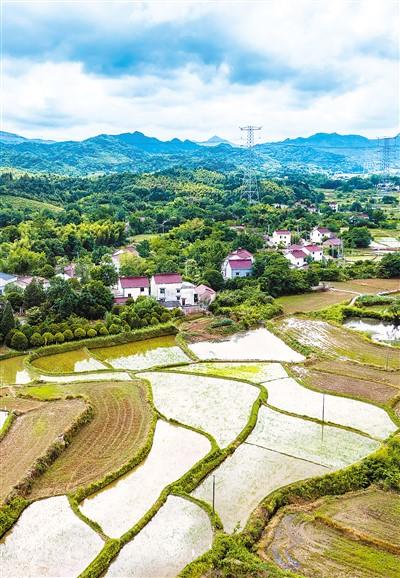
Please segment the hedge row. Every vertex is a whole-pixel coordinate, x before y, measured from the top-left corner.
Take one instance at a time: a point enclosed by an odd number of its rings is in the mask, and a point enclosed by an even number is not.
[[[3,536],[14,524],[16,522],[23,511],[31,502],[19,496],[17,496],[4,505],[0,509],[0,540]]]

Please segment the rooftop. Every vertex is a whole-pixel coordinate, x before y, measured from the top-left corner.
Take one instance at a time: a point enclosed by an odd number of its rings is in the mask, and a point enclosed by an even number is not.
[[[251,259],[230,259],[229,262],[231,269],[238,269],[242,270],[249,269],[249,271],[252,267],[252,263]]]
[[[149,286],[149,281],[147,277],[146,277],[140,276],[142,277],[124,277],[120,278],[120,283],[122,288],[148,288]]]
[[[277,230],[276,229],[275,234],[282,235],[291,235],[291,232],[288,230]]]
[[[10,280],[16,279],[16,277],[15,275],[11,275],[6,273],[0,272],[0,279],[4,281],[12,281]]]
[[[156,284],[171,284],[182,283],[182,278],[180,274],[176,273],[162,273],[158,274],[154,274],[154,280]]]
[[[304,251],[296,249],[291,251],[290,250],[290,254],[297,259],[304,258],[308,257],[307,256],[305,252],[304,254]]]

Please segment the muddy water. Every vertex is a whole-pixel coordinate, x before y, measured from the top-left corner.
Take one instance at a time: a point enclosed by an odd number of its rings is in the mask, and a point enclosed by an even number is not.
[[[0,543],[1,570],[0,574],[2,578],[35,578],[49,577],[56,578],[78,576],[99,552],[104,544],[100,537],[73,513],[65,495],[35,502],[25,510],[13,528]]]
[[[51,373],[64,373],[80,372],[96,370],[107,369],[104,365],[94,358],[89,355],[84,349],[80,349],[39,358],[33,361],[32,365],[40,370]]]
[[[268,403],[273,406],[299,415],[304,415],[346,426],[352,427],[376,437],[384,439],[398,428],[383,409],[364,402],[316,392],[303,387],[292,378],[284,378],[265,384],[268,390]]]
[[[173,418],[182,423],[199,428],[213,435],[220,447],[224,447],[234,440],[246,424],[250,416],[252,405],[260,393],[258,388],[249,384],[236,381],[193,375],[187,375],[169,372],[151,372],[139,374],[139,376],[148,379],[152,385],[154,404],[161,413],[169,418]]]
[[[19,356],[6,359],[0,361],[0,385],[17,384],[22,385],[31,382],[31,376],[29,372],[24,365],[25,356]]]
[[[210,443],[205,437],[188,429],[171,425],[163,421],[159,420],[157,424],[152,448],[147,458],[136,469],[122,477],[117,482],[85,500],[81,507],[82,512],[88,517],[98,522],[108,536],[119,537],[140,519],[157,499],[164,487],[179,478],[187,471],[210,450]]]
[[[156,338],[109,347],[94,349],[96,355],[117,369],[129,369],[136,370],[147,369],[154,366],[171,364],[190,361],[181,349],[175,345],[175,336],[165,336]]]
[[[212,544],[212,531],[208,517],[204,511],[196,505],[186,500],[173,496],[169,496],[166,503],[156,515],[136,537],[124,547],[107,572],[105,577],[126,578],[173,578],[190,562],[208,550]]]
[[[303,356],[292,349],[279,338],[265,328],[258,329],[235,335],[226,341],[218,342],[200,342],[189,345],[191,350],[202,360],[210,359],[231,360],[248,360],[296,362],[305,360]]]
[[[400,342],[400,325],[396,325],[392,323],[387,322],[372,318],[350,318],[343,322],[346,327],[360,331],[369,333],[372,339],[381,342]]]
[[[252,445],[242,444],[233,455],[227,458],[213,474],[208,476],[193,493],[193,495],[212,504],[213,487],[213,475],[215,475],[215,507],[222,520],[225,530],[229,533],[233,532],[236,526],[243,528],[249,516],[261,500],[272,491],[295,481],[329,473],[330,469],[305,461],[293,458]]]

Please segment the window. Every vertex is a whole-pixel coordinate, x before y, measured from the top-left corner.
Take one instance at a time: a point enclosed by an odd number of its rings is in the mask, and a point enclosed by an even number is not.
[[[198,294],[194,294],[194,303],[198,303]]]
[[[128,293],[128,297],[132,297],[132,294],[130,293]]]
[[[161,295],[165,295],[165,288],[160,288],[160,293]]]
[[[144,292],[144,287],[141,287],[140,290],[141,293]]]
[[[238,276],[241,274],[238,272],[236,272],[235,275]]]
[[[177,294],[179,294],[181,290],[178,288],[176,290]]]

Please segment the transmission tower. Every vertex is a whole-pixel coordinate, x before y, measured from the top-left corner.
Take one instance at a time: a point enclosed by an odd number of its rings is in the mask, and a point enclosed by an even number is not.
[[[246,132],[246,147],[248,151],[247,160],[247,165],[244,169],[243,184],[249,203],[259,201],[259,195],[257,179],[255,169],[255,162],[253,149],[254,145],[254,135],[255,131],[259,131],[263,127],[250,125],[248,126],[239,127],[241,131]]]

